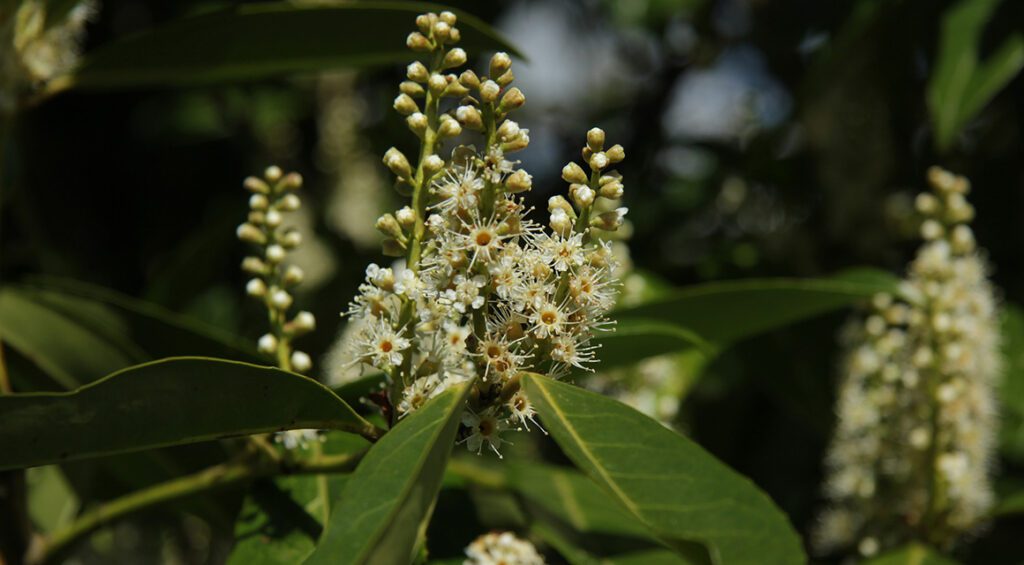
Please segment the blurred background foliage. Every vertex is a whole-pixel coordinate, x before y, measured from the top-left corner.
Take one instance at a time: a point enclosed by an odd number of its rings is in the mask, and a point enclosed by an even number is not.
[[[592,124],[602,127],[630,153],[625,164],[633,265],[667,286],[757,276],[819,277],[850,266],[869,265],[900,273],[916,244],[912,197],[924,184],[924,169],[937,163],[973,180],[977,239],[987,250],[1006,303],[1024,304],[1024,78],[1024,3],[1013,1],[862,0],[833,2],[745,0],[517,0],[486,2],[450,2],[495,25],[529,60],[517,65],[517,83],[529,99],[519,116],[532,141],[521,157],[535,178],[529,201],[538,207],[565,188],[558,174]],[[388,146],[412,141],[390,106],[404,67],[394,65],[365,71],[344,70],[221,86],[151,87],[113,91],[70,90],[41,101],[19,114],[6,153],[0,217],[0,280],[11,282],[70,279],[106,287],[211,324],[239,351],[264,331],[261,310],[245,300],[239,262],[245,250],[232,233],[247,211],[240,180],[272,163],[305,175],[303,231],[311,237],[296,260],[308,275],[296,303],[321,319],[321,330],[302,341],[323,374],[331,372],[328,353],[342,322],[332,323],[352,295],[367,263],[381,260],[372,220],[398,203],[379,158]],[[688,385],[674,423],[773,496],[799,530],[806,531],[820,505],[821,458],[833,421],[837,329],[845,314],[835,314],[746,341],[719,357]],[[218,504],[193,500],[184,519],[172,513],[147,518],[176,524],[172,530],[137,529],[125,546],[148,556],[146,536],[184,536],[189,552],[164,558],[192,563],[223,560],[233,522]],[[226,6],[229,2],[106,0],[88,28],[86,53],[127,34]],[[958,557],[972,563],[1018,563],[1024,556],[1019,540],[1024,517],[1002,519]],[[175,474],[154,455],[131,455],[101,467],[108,479],[70,478],[115,492],[142,477],[131,469],[158,469],[146,482]],[[1024,484],[1024,433],[1017,429],[1016,446],[999,461],[1005,488]],[[216,446],[175,449],[195,469],[217,456]],[[437,512],[443,517],[467,495],[446,489]],[[56,521],[72,510],[44,503],[38,520]],[[35,473],[30,480],[55,482],[54,474]],[[1010,325],[1021,343],[1020,315]],[[1024,427],[1019,414],[1009,413],[1008,423]],[[25,363],[12,352],[9,364]]]

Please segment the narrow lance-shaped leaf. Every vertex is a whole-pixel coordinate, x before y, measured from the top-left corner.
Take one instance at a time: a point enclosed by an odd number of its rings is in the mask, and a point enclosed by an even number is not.
[[[523,377],[525,389],[552,436],[570,459],[656,534],[664,542],[684,555],[691,555],[693,542],[702,543],[715,564],[802,563],[806,561],[799,538],[783,514],[763,492],[689,440],[619,402],[568,384],[558,382],[539,375],[531,374]]]
[[[322,4],[270,3],[246,4],[226,10],[182,19],[153,30],[120,39],[89,53],[73,74],[55,82],[55,88],[113,88],[224,83],[300,73],[307,73],[343,67],[360,67],[408,62],[413,55],[405,46],[405,39],[417,15],[430,10],[438,11],[450,8],[427,3],[374,1],[326,5]],[[460,45],[469,50],[502,50],[516,53],[515,49],[481,20],[458,10],[451,10],[457,14],[462,35]]]
[[[0,469],[23,467],[249,434],[300,428],[335,429],[370,435],[375,428],[326,387],[309,378],[272,368],[209,358],[175,358],[144,364],[121,371],[70,393],[34,393],[0,396]]]
[[[406,417],[371,448],[347,483],[339,499],[334,502],[327,530],[316,550],[305,562],[310,565],[323,564],[393,564],[411,562],[421,526],[431,513],[458,428],[466,396],[470,387],[465,383],[446,391]]]

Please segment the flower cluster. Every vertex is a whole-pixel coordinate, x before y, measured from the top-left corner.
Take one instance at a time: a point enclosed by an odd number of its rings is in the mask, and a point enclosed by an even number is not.
[[[825,490],[831,504],[819,525],[816,543],[823,552],[855,545],[866,556],[910,539],[925,539],[941,547],[949,547],[961,535],[978,526],[993,503],[989,477],[996,418],[993,391],[999,372],[997,311],[993,290],[986,278],[986,268],[967,223],[975,213],[965,198],[970,189],[967,180],[934,167],[928,172],[933,191],[919,194],[915,206],[925,217],[920,229],[924,242],[911,266],[899,297],[882,294],[873,298],[870,314],[846,334],[849,352],[837,407],[839,420],[828,458],[830,470]]]
[[[244,258],[242,269],[253,276],[246,285],[247,294],[262,301],[268,311],[271,332],[264,335],[258,341],[258,350],[271,358],[283,369],[306,373],[312,365],[309,355],[301,351],[293,350],[291,344],[294,339],[315,329],[315,317],[309,312],[301,311],[289,320],[288,312],[293,303],[293,295],[288,291],[302,282],[304,273],[299,267],[285,263],[289,251],[298,247],[302,241],[301,233],[297,229],[284,226],[284,214],[297,210],[301,201],[295,193],[302,185],[302,177],[297,173],[284,174],[278,167],[271,166],[265,171],[264,178],[248,177],[243,186],[252,193],[249,202],[250,210],[247,221],[238,227],[237,234],[240,240],[258,246],[260,254]]]
[[[492,532],[478,537],[466,547],[465,552],[467,557],[463,565],[544,565],[545,561],[530,542],[519,538],[510,532]]]
[[[372,366],[388,375],[391,390],[385,403],[402,417],[454,383],[472,381],[473,390],[463,418],[462,439],[472,451],[501,449],[503,429],[529,428],[534,418],[534,407],[519,386],[518,373],[529,369],[558,377],[595,362],[594,332],[611,328],[604,314],[613,306],[617,288],[612,273],[616,263],[609,243],[596,240],[593,230],[614,231],[621,225],[625,208],[597,213],[595,203],[622,197],[622,176],[608,169],[625,158],[622,146],[605,147],[604,131],[591,129],[583,153],[589,172],[573,162],[564,167],[562,177],[569,183],[568,198],[557,195],[548,201],[550,231],[526,217],[528,211],[519,195],[531,189],[533,179],[509,157],[529,144],[529,133],[507,116],[526,102],[523,93],[513,86],[510,56],[500,52],[491,59],[487,77],[467,70],[458,75],[449,71],[466,63],[466,52],[454,46],[459,37],[455,14],[447,13],[421,15],[407,45],[427,55],[431,66],[412,62],[394,104],[421,143],[420,159],[415,168],[397,148],[388,149],[383,162],[396,175],[399,191],[412,196],[412,204],[378,219],[377,227],[385,236],[384,253],[404,257],[404,263],[392,268],[369,265],[365,282],[346,313],[351,318],[351,356],[356,364]],[[442,142],[468,131],[482,133],[483,150],[459,144],[446,162],[439,154]],[[447,98],[455,102],[442,110]]]
[[[80,1],[67,7],[39,0],[27,0],[20,2],[8,2],[0,8],[0,91],[0,114],[14,111],[20,98],[38,86],[73,68],[78,60],[79,45],[86,23],[95,11],[95,3],[88,0]]]

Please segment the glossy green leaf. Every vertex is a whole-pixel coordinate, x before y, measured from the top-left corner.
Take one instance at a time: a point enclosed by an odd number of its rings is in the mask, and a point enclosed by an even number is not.
[[[998,395],[1001,404],[1000,433],[1000,449],[1004,456],[1015,461],[1024,463],[1024,313],[1017,305],[1007,305],[1004,309],[1001,328],[1003,364],[1003,372]]]
[[[371,448],[349,480],[339,500],[335,501],[327,530],[316,550],[304,563],[311,564],[380,564],[407,563],[411,561],[422,524],[430,517],[459,424],[469,386],[461,385],[444,392],[401,421]]]
[[[957,562],[940,554],[934,549],[918,543],[912,543],[887,552],[879,556],[863,562],[864,565],[956,565]]]
[[[935,143],[941,151],[949,150],[958,132],[1004,87],[1024,68],[1024,35],[1017,33],[1012,35],[983,63],[979,63],[979,46],[986,25],[999,5],[1000,0],[962,0],[944,13],[936,63],[928,87],[927,99],[935,132]]]
[[[642,359],[659,355],[693,349],[697,350],[709,357],[713,357],[717,352],[717,347],[690,330],[669,322],[656,320],[626,318],[617,321],[614,332],[599,334],[594,341],[602,347],[599,352],[600,366],[602,370],[631,364]]]
[[[88,53],[75,73],[58,82],[59,87],[94,88],[114,88],[225,83],[350,67],[406,63],[414,57],[406,46],[406,35],[415,29],[414,18],[425,11],[449,9],[428,3],[379,1],[336,4],[256,3],[183,19],[151,31],[122,38]],[[472,52],[502,50],[516,53],[515,49],[480,19],[453,9],[458,16],[462,39],[459,45]]]
[[[783,514],[763,492],[692,442],[640,413],[612,399],[531,373],[523,378],[524,386],[551,435],[571,460],[657,535],[662,541],[683,554],[691,555],[693,542],[704,544],[712,561],[719,564],[802,563],[806,561],[799,538]]]
[[[335,429],[361,433],[373,428],[327,388],[309,378],[272,368],[209,358],[175,358],[145,364],[120,371],[70,393],[32,393],[0,396],[0,469],[22,467],[270,431],[302,428]]]

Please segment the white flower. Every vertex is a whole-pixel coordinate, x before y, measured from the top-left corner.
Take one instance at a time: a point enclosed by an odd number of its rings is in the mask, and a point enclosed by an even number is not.
[[[504,441],[500,436],[501,432],[507,430],[507,423],[495,416],[494,411],[489,409],[476,414],[470,411],[463,412],[462,424],[470,429],[470,434],[465,440],[468,450],[480,454],[485,444],[501,458],[500,449]]]
[[[530,542],[518,538],[510,532],[493,532],[480,536],[464,549],[468,559],[464,561],[464,565],[545,565],[544,559]]]
[[[362,343],[363,347],[363,359],[368,361],[373,365],[379,368],[383,368],[401,365],[403,360],[403,351],[410,347],[411,342],[400,335],[382,318],[377,324],[368,324],[365,329],[366,333],[363,337]]]
[[[540,237],[539,245],[544,257],[553,267],[557,271],[561,272],[578,267],[584,263],[585,257],[581,232],[565,237],[558,235]]]
[[[529,425],[527,421],[531,422],[547,434],[535,419],[536,410],[524,391],[520,390],[513,394],[506,404],[510,415],[510,420],[517,423],[529,432]]]
[[[398,406],[399,411],[403,417],[421,407],[426,401],[441,393],[444,387],[437,375],[431,375],[426,377],[422,377],[416,380],[403,391],[402,399]]]

